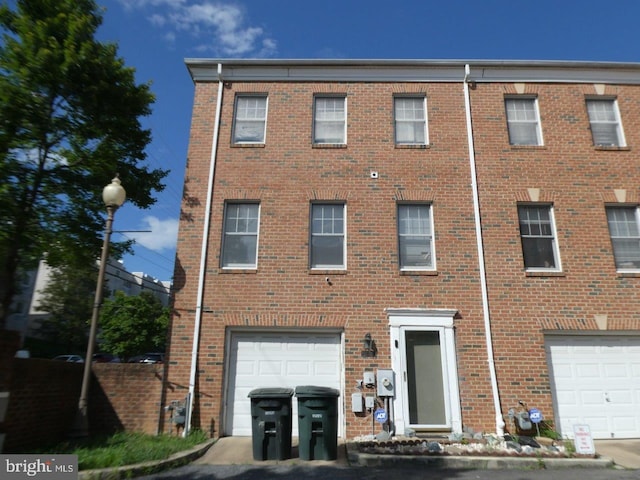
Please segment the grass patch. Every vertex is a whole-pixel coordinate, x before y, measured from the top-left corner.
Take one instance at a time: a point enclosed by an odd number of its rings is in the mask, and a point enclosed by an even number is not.
[[[208,440],[204,432],[195,430],[191,432],[186,438],[175,436],[162,435],[156,436],[137,433],[128,433],[122,432],[106,437],[97,437],[79,441],[61,443],[47,450],[47,453],[68,454],[78,455],[78,466],[79,470],[97,469],[120,466],[165,459],[171,455],[191,448]]]

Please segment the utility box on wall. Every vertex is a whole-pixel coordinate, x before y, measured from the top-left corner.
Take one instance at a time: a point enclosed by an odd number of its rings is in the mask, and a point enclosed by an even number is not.
[[[395,396],[395,381],[394,374],[393,370],[387,369],[377,369],[377,395],[381,397],[391,397]]]

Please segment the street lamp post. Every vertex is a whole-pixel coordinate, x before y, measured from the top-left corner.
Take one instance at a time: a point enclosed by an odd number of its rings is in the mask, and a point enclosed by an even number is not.
[[[108,258],[109,245],[115,211],[123,204],[126,198],[126,193],[117,175],[110,184],[104,187],[102,196],[107,210],[107,217],[96,288],[93,308],[82,383],[75,424],[72,433],[73,437],[85,437],[89,434],[88,411],[88,397],[92,365],[92,360],[96,337],[99,313],[103,297],[104,280]]]

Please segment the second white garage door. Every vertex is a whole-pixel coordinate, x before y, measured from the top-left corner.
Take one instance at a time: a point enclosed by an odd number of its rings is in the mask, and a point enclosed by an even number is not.
[[[573,437],[573,424],[589,424],[593,438],[599,439],[618,438],[640,438],[640,336],[549,336],[546,340],[546,347],[557,414],[563,436]]]
[[[231,337],[230,343],[228,380],[225,409],[225,435],[251,436],[251,403],[248,395],[253,389],[267,387],[283,387],[294,388],[301,385],[313,385],[330,387],[341,390],[342,368],[341,338],[339,333],[298,333],[234,332]],[[297,437],[297,400],[294,395],[292,399],[292,435]],[[340,436],[342,423],[341,415],[342,395],[338,398],[338,423]]]

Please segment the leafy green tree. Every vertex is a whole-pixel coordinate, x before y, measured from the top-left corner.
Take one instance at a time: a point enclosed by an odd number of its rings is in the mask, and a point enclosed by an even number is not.
[[[164,306],[151,292],[143,291],[140,295],[128,296],[120,291],[116,291],[114,297],[104,302],[102,308],[99,322],[101,329],[98,340],[103,350],[123,358],[128,358],[134,355],[146,352],[163,352],[165,348],[170,315],[170,308]]]
[[[14,9],[4,3],[0,7],[0,202],[0,329],[4,328],[13,296],[17,290],[19,270],[33,268],[42,257],[53,267],[72,262],[93,263],[99,255],[105,214],[101,196],[102,188],[118,173],[127,191],[129,201],[140,208],[147,208],[155,202],[152,192],[163,190],[162,178],[169,172],[145,166],[145,149],[151,139],[151,132],[141,126],[140,118],[150,114],[154,97],[148,84],[136,84],[134,71],[118,56],[116,44],[97,42],[94,37],[102,21],[102,14],[93,0],[16,0]],[[127,248],[127,244],[113,245],[115,255]]]
[[[48,283],[42,291],[42,296],[37,309],[48,314],[38,331],[38,336],[54,347],[58,354],[75,353],[84,354],[87,348],[89,325],[94,301],[97,270],[95,263],[91,264],[74,266],[69,264],[59,267],[52,272]]]

